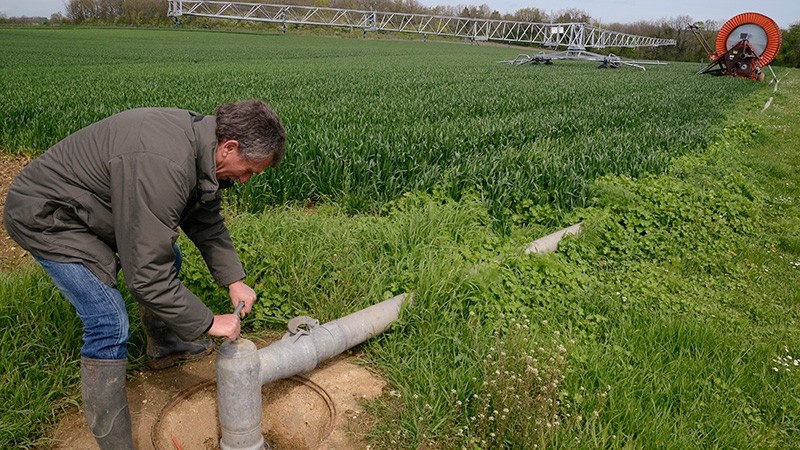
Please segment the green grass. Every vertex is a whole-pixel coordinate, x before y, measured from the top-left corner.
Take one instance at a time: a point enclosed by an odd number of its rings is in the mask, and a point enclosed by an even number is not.
[[[78,358],[81,324],[44,272],[27,269],[15,274],[0,274],[0,291],[3,299],[0,309],[0,369],[1,374],[0,393],[4,399],[5,408],[0,423],[0,448],[26,448],[40,437],[47,424],[53,423],[62,412],[71,405],[76,405],[80,397],[80,390],[76,389],[80,375]]]
[[[759,112],[772,88],[747,81],[693,76],[693,67],[677,65],[647,71],[596,71],[593,65],[565,63],[552,67],[504,67],[493,62],[508,57],[507,48],[436,43],[372,41],[256,34],[126,30],[0,30],[21,45],[2,48],[19,66],[3,63],[0,148],[36,153],[71,130],[114,111],[144,104],[187,106],[207,113],[217,101],[256,96],[272,101],[287,123],[293,160],[261,179],[266,202],[255,208],[245,191],[230,199],[229,226],[260,302],[245,322],[248,333],[261,333],[300,313],[328,321],[397,293],[414,291],[415,301],[392,330],[363,346],[364,362],[390,382],[383,397],[367,406],[376,422],[367,438],[375,448],[799,448],[798,307],[800,303],[800,154],[797,150],[800,88],[797,70],[782,81],[770,110]],[[45,447],[48,429],[66,405],[76,403],[80,327],[70,308],[37,267],[0,275],[2,392],[8,400],[0,425],[0,448]],[[190,245],[184,241],[184,280],[218,312],[230,309]],[[583,235],[565,241],[556,255],[524,256],[518,247],[559,227],[583,221]],[[141,333],[136,334],[131,349],[134,367],[141,367]],[[489,200],[502,198],[518,199],[510,213]],[[268,52],[280,64],[264,64]],[[296,207],[306,199],[314,208]],[[506,227],[495,226],[505,214]]]

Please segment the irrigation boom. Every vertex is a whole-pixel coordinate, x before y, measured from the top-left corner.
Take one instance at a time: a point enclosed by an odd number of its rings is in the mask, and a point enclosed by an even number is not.
[[[284,30],[287,24],[342,27],[362,30],[365,34],[369,31],[379,31],[413,33],[428,36],[444,36],[464,38],[476,41],[491,41],[536,44],[553,48],[565,47],[571,51],[584,51],[588,49],[653,47],[675,45],[676,40],[641,36],[606,30],[583,23],[539,23],[519,21],[471,18],[435,15],[328,8],[307,6],[200,0],[169,0],[168,16],[176,20],[182,16],[190,16],[278,23],[283,24]]]

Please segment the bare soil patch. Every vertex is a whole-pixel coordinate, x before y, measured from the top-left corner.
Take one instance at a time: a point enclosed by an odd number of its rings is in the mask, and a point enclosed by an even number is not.
[[[4,209],[7,193],[12,180],[32,159],[28,156],[16,155],[0,154],[0,212]],[[25,250],[19,247],[8,235],[4,226],[0,226],[0,270],[4,271],[8,271],[15,268],[24,261],[32,259]],[[0,213],[0,225],[2,225],[2,216]]]
[[[262,433],[273,450],[323,450],[368,448],[362,437],[371,421],[364,410],[365,401],[380,397],[387,383],[362,365],[356,364],[358,357],[353,353],[348,352],[321,364],[318,368],[300,376],[263,385]],[[219,430],[216,399],[215,368],[216,353],[200,360],[159,371],[145,371],[129,374],[127,390],[132,419],[134,443],[137,449],[148,450],[174,449],[176,440],[183,449],[216,449],[219,444]],[[53,430],[51,449],[81,449],[91,450],[98,448],[86,424],[82,410],[76,408],[64,416]],[[261,348],[266,342],[255,342]]]

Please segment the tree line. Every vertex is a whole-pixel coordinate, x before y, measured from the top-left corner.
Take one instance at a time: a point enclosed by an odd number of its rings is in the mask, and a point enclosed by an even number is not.
[[[607,29],[636,35],[675,39],[677,44],[669,47],[630,49],[608,49],[623,57],[679,61],[697,61],[699,65],[708,62],[708,53],[704,47],[714,48],[717,31],[723,24],[708,20],[699,22],[688,16],[680,16],[653,21],[640,21],[633,23],[601,23],[582,10],[575,8],[568,8],[550,12],[534,7],[523,8],[511,13],[502,14],[485,4],[479,5],[440,6],[428,7],[415,0],[286,0],[280,3],[285,4],[389,12],[398,12],[489,19],[544,23],[581,22]],[[167,0],[68,0],[65,4],[65,15],[55,14],[48,20],[44,18],[7,18],[0,12],[0,23],[49,22],[83,24],[94,23],[124,25],[167,25],[173,23],[167,16]],[[791,67],[800,67],[800,21],[783,32],[783,45],[773,64]],[[271,27],[275,24],[252,23],[192,18],[182,18],[186,26],[211,27],[219,26],[232,27]],[[257,0],[241,0],[251,2]]]

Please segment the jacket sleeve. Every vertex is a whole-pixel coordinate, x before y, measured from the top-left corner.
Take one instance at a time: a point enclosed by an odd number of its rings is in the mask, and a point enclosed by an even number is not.
[[[187,185],[189,179],[181,167],[158,155],[147,153],[129,153],[112,159],[109,163],[111,186],[111,201],[116,241],[123,272],[128,288],[139,301],[148,307],[180,337],[185,340],[192,340],[206,332],[213,322],[213,313],[190,291],[179,281],[174,264],[176,256],[172,247],[178,236],[178,222],[189,192]]]
[[[200,251],[212,275],[219,286],[226,286],[245,277],[245,273],[221,214],[221,200],[220,193],[218,190],[211,201],[201,201],[200,206],[189,215],[181,224],[181,228]]]

